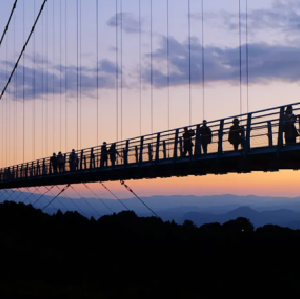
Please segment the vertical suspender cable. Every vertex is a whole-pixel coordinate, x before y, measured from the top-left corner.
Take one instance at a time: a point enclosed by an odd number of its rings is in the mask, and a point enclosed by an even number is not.
[[[150,52],[151,56],[151,132],[153,135],[153,5],[152,0],[150,0],[150,4],[151,6],[150,10],[151,18],[151,54]]]
[[[122,126],[123,122],[123,35],[122,31],[123,23],[122,2],[122,0],[120,0],[120,41],[120,70],[121,72],[120,77],[121,75],[120,82],[120,102],[121,100],[120,107],[120,119],[121,130],[120,134],[121,138],[119,139],[123,140],[123,130]]]
[[[17,103],[17,99],[16,95],[17,89],[17,73],[16,71],[14,78],[14,164],[16,164],[17,163],[16,150],[17,149],[16,144],[17,137],[16,136],[16,131],[17,133],[16,126],[17,119],[16,115],[17,111],[16,112]],[[16,19],[14,14],[14,54],[15,56],[16,48]],[[3,145],[3,140],[2,143]],[[3,149],[2,152],[3,154]],[[3,164],[3,161],[2,162]]]
[[[203,121],[205,118],[205,68],[204,61],[205,63],[204,48],[204,0],[202,0],[202,19],[201,17],[202,23],[202,58],[202,91],[203,109],[202,107],[203,113]]]
[[[140,135],[142,135],[142,70],[141,53],[141,0],[139,0],[139,96],[140,120]]]
[[[68,98],[67,94],[68,88],[68,74],[67,70],[68,60],[68,42],[67,27],[68,23],[67,16],[67,0],[65,0],[65,153],[68,149]]]
[[[98,115],[99,111],[99,67],[98,63],[99,59],[99,40],[98,42],[99,34],[99,25],[98,6],[98,0],[96,0],[96,63],[97,81],[97,107],[96,111],[97,129],[96,131],[97,135],[96,141],[97,147],[99,144],[99,119]]]
[[[59,25],[60,31],[59,29],[60,35],[60,96],[59,103],[60,101],[59,107],[60,105],[59,112],[59,147],[61,151],[62,149],[62,1],[60,1],[60,27]]]
[[[249,70],[248,51],[248,0],[246,0],[246,71],[247,89],[247,114],[249,111]]]
[[[35,31],[33,34],[33,73],[33,112],[32,120],[33,138],[33,156],[32,160],[34,160],[35,156],[35,113],[36,115],[35,111],[36,107],[35,108],[36,100],[36,96],[35,91],[36,85],[35,87],[36,81],[35,74],[35,58],[36,44]],[[34,0],[34,19],[35,21],[36,13],[36,0]]]
[[[169,52],[169,0],[167,0],[167,113],[168,131],[170,128],[170,91],[170,69]]]
[[[10,103],[11,101],[10,96],[9,98],[7,94],[8,106],[8,150],[9,148],[8,153],[8,158],[9,166],[11,162],[10,159],[11,155],[10,146],[11,134],[10,130],[11,132],[10,125]],[[7,57],[8,53],[8,43],[9,41],[7,37],[6,44],[6,62],[8,61]],[[8,78],[7,69],[7,62],[6,65],[6,78]]]
[[[25,55],[23,55],[23,91],[23,164],[25,161],[25,85]],[[23,45],[25,42],[25,0],[23,0]]]
[[[239,56],[240,72],[239,71],[240,79],[239,77],[240,81],[240,114],[242,114],[242,59],[241,42],[241,0],[239,0]]]
[[[5,119],[6,127],[6,165],[7,167],[9,162],[8,159],[8,152],[9,147],[8,140],[9,138],[8,134],[9,122],[8,111],[9,101],[8,94],[7,92],[5,97],[6,107],[6,115]],[[8,72],[7,67],[8,57],[8,37],[6,37],[6,42],[5,40],[6,46],[6,61],[5,65],[6,81],[8,80]]]
[[[82,119],[82,91],[81,87],[82,75],[82,12],[81,14],[82,8],[82,4],[81,0],[79,0],[79,45],[80,49],[79,60],[79,148],[81,148],[82,136],[82,130],[81,132],[82,125],[81,127]]]
[[[45,35],[45,40],[46,64],[46,92],[45,119],[46,124],[45,125],[45,152],[47,156],[49,155],[48,150],[48,108],[48,104],[49,96],[48,98],[49,86],[49,75],[48,71],[49,63],[48,64],[49,60],[48,54],[49,54],[48,44],[49,34],[48,30],[49,24],[49,13],[48,4],[46,7],[46,22],[45,27],[46,33],[45,31],[46,37]]]
[[[192,113],[191,92],[191,68],[190,70],[191,64],[191,51],[190,42],[191,38],[190,29],[190,0],[188,0],[188,49],[189,55],[188,53],[189,61],[188,59],[189,77],[189,125],[193,124],[192,123],[192,117],[191,113]]]
[[[118,105],[118,89],[119,85],[118,72],[118,0],[116,0],[116,140],[118,141]]]
[[[55,82],[54,84],[55,76],[54,74],[55,70],[55,22],[55,1],[53,1],[53,9],[52,14],[53,14],[52,18],[53,26],[53,72],[52,76],[53,86],[53,92],[52,101],[53,99],[52,108],[52,119],[53,125],[52,123],[53,129],[52,135],[53,141],[53,153],[55,149]],[[60,128],[59,129],[60,131]]]
[[[41,75],[42,89],[41,98],[42,96],[41,114],[41,131],[42,139],[41,137],[42,152],[42,156],[44,156],[44,116],[43,118],[44,114],[44,14],[42,14],[42,70]]]
[[[78,0],[77,1],[77,10],[76,14],[77,22],[77,40],[76,38],[77,44],[76,50],[77,62],[77,150],[79,147],[78,139],[79,133],[79,129],[78,125],[79,125],[78,121],[79,115],[79,63],[78,59],[79,55],[79,30],[78,26],[79,26],[78,22],[79,12],[79,5]]]

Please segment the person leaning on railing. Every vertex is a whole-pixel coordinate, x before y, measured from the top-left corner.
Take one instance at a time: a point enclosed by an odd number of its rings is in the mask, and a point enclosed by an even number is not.
[[[299,135],[299,134],[295,126],[295,124],[297,120],[297,116],[293,114],[293,110],[292,105],[288,105],[286,108],[283,119],[283,130],[286,144],[294,144],[296,143],[296,139]]]
[[[236,119],[234,119],[233,124],[229,129],[228,142],[234,146],[234,150],[237,151],[240,144],[241,144],[243,148],[244,137],[245,133],[244,132],[244,127],[239,125],[239,121],[236,117]]]

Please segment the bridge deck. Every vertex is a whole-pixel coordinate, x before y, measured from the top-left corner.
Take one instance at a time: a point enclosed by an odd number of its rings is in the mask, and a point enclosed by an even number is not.
[[[240,124],[244,129],[244,136],[242,140],[242,145],[238,151],[234,151],[232,146],[228,141],[229,128],[232,124],[233,117],[206,123],[211,128],[212,141],[208,146],[208,154],[203,154],[201,143],[203,139],[200,134],[200,124],[188,127],[196,133],[191,139],[194,145],[191,156],[183,156],[184,145],[182,136],[184,131],[182,128],[132,138],[116,143],[116,149],[121,156],[114,165],[108,156],[107,167],[101,154],[101,146],[77,151],[78,161],[76,169],[70,169],[69,153],[65,153],[63,166],[60,173],[50,162],[50,157],[39,159],[35,161],[5,168],[0,170],[0,189],[69,184],[76,184],[84,182],[89,182],[113,180],[195,175],[216,174],[224,174],[229,172],[276,171],[280,169],[300,169],[300,143],[285,145],[283,136],[284,106],[236,116],[240,118]],[[300,110],[300,103],[293,104],[294,111]]]

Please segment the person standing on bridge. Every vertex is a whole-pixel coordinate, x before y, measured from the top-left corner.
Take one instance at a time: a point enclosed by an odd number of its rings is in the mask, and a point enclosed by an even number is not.
[[[78,157],[75,151],[75,149],[72,149],[72,152],[71,152],[69,157],[70,171],[75,171],[77,167],[78,163]]]
[[[295,124],[297,120],[297,116],[294,115],[292,105],[288,105],[286,108],[283,120],[283,128],[285,140],[286,145],[287,144],[294,144],[296,143],[296,139],[299,135],[297,130],[295,126]]]
[[[101,147],[101,154],[100,167],[108,166],[107,165],[107,159],[108,161],[107,156],[108,152],[107,151],[106,142],[103,142],[103,145]]]
[[[188,151],[190,158],[192,155],[192,149],[194,145],[193,146],[192,140],[192,136],[196,135],[195,134],[194,130],[190,129],[189,131],[187,127],[184,128],[183,139],[183,151],[182,156],[186,156],[186,155]]]
[[[210,128],[207,126],[207,122],[208,121],[204,120],[202,126],[200,128],[200,138],[201,144],[203,151],[204,154],[207,154],[207,150],[208,144],[212,143],[211,142],[211,139],[212,137]]]
[[[55,152],[54,152],[52,157],[50,159],[50,167],[52,167],[53,171],[53,173],[57,173],[57,157]]]
[[[229,129],[228,142],[234,146],[234,150],[237,151],[240,144],[243,144],[244,129],[243,127],[239,125],[239,121],[236,117],[236,119],[234,119],[233,124]]]
[[[116,156],[117,154],[120,158],[121,156],[117,150],[116,147],[116,143],[112,143],[114,144],[111,144],[110,149],[108,151],[109,155],[110,153],[110,158],[112,166],[115,166],[116,160]]]
[[[61,172],[63,171],[64,165],[64,157],[61,152],[60,150],[57,156],[57,159],[58,171]]]

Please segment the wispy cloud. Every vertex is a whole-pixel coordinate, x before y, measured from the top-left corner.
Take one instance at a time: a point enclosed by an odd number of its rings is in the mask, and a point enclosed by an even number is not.
[[[249,59],[249,83],[266,84],[273,81],[296,82],[300,80],[300,46],[278,45],[272,45],[265,43],[248,44]],[[181,43],[173,38],[168,39],[164,37],[159,48],[153,54],[153,58],[160,62],[155,64],[153,71],[153,82],[156,87],[165,87],[167,84],[166,64],[167,42],[169,43],[170,51],[169,59],[170,67],[169,81],[171,85],[183,85],[188,83],[189,73],[189,69],[191,76],[191,83],[196,84],[202,82],[202,47],[197,39],[193,39],[190,48],[190,59],[191,63],[189,68],[189,48],[187,43]],[[235,84],[239,82],[239,74],[240,70],[239,59],[239,47],[231,47],[223,48],[215,46],[205,46],[205,61],[204,65],[205,69],[205,80],[207,83],[220,82]],[[150,71],[148,68],[143,75],[143,80],[150,84]],[[242,69],[245,70],[246,64],[245,58],[242,62]],[[245,53],[245,44],[242,48],[242,52]]]
[[[122,30],[127,33],[132,34],[138,33],[139,31],[139,21],[133,14],[125,13],[118,13],[110,18],[106,23],[108,26],[117,27],[121,27],[122,24]]]
[[[23,77],[23,66],[20,64],[17,69],[7,91],[8,93],[12,94],[14,93],[17,99],[23,98],[23,86],[25,99],[32,99],[34,95],[37,98],[46,93],[55,93],[66,92],[72,95],[77,88],[77,67],[73,66],[56,65],[51,70],[44,68],[43,70],[39,64],[34,68],[28,66],[24,66],[24,80]],[[98,80],[99,88],[104,89],[110,89],[115,88],[116,82],[115,74],[116,72],[116,63],[104,59],[98,62]],[[90,91],[96,89],[97,83],[97,67],[93,68],[82,66],[79,78],[79,83],[83,94],[90,95]],[[0,73],[0,86],[1,90],[6,85],[10,72],[6,73],[6,64],[11,69],[15,64],[11,62],[1,62]],[[41,57],[39,61],[43,61]],[[118,68],[117,72],[121,72]]]

